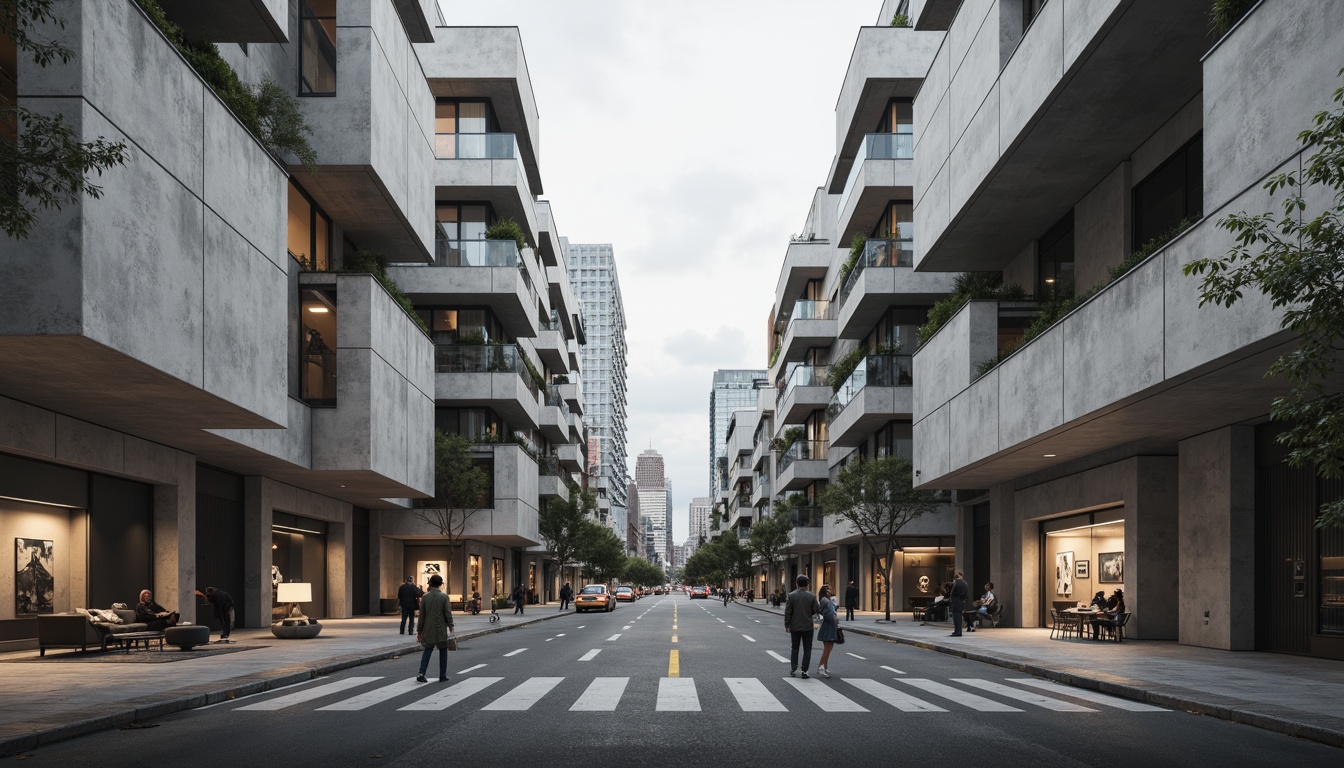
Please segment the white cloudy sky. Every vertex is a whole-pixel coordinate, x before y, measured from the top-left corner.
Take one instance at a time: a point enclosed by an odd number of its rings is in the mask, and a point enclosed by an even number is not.
[[[789,235],[801,231],[814,189],[823,184],[835,146],[835,105],[859,27],[876,22],[880,0],[439,0],[450,26],[519,26],[540,115],[541,175],[561,233],[574,243],[613,243],[629,328],[629,455],[631,471],[638,452],[651,446],[665,456],[674,493],[676,542],[687,537],[689,499],[708,493],[708,393],[715,368],[766,368],[768,311]]]

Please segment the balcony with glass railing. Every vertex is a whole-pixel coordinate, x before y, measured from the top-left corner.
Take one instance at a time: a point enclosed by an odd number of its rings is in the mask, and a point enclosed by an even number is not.
[[[867,356],[861,361],[853,373],[834,394],[826,410],[827,428],[833,445],[839,447],[854,447],[860,445],[872,431],[899,417],[908,417],[913,408],[913,379],[912,356],[897,354]]]
[[[870,239],[866,241],[863,252],[855,263],[842,286],[839,296],[840,305],[844,304],[867,268],[913,268],[914,250],[913,223],[901,222],[898,226],[902,237],[898,239]]]
[[[435,346],[435,369],[437,373],[516,373],[535,398],[541,391],[525,362],[524,355],[515,344],[440,344]]]
[[[435,135],[435,147],[436,157],[449,160],[456,159],[466,160],[485,159],[521,159],[521,152],[514,133],[440,133]]]
[[[913,160],[914,137],[912,132],[905,133],[868,133],[861,142],[847,180],[836,211],[846,211],[852,193],[861,186],[859,182],[867,160]]]
[[[778,461],[778,474],[781,480],[796,462],[803,462],[824,461],[826,457],[827,441],[805,440],[797,440],[784,449]],[[780,490],[793,490],[787,487]]]

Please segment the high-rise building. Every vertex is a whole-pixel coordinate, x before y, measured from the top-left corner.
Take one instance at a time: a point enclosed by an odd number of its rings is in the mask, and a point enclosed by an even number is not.
[[[710,497],[695,497],[690,504],[689,509],[690,526],[688,540],[697,544],[702,541],[709,539],[709,517],[713,509],[714,499]]]
[[[664,459],[656,450],[648,449],[639,454],[636,461],[636,484],[638,488],[639,513],[645,522],[646,539],[645,546],[650,558],[666,564],[670,558],[669,540],[670,536],[670,509],[668,505],[670,492],[665,472]]]
[[[627,456],[627,360],[626,321],[612,244],[572,244],[562,237],[561,242],[568,259],[570,285],[583,311],[585,342],[580,346],[583,374],[584,416],[589,432],[590,481],[598,496],[599,507],[609,508],[611,529],[624,537],[629,510]]]
[[[727,491],[727,475],[726,440],[729,423],[735,410],[754,408],[757,402],[757,390],[768,385],[768,372],[764,370],[721,369],[714,371],[709,403],[709,491],[711,497],[717,499]]]

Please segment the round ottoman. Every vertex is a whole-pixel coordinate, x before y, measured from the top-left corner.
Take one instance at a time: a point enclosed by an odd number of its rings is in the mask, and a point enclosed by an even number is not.
[[[210,629],[204,625],[180,625],[165,628],[165,642],[170,645],[176,646],[185,651],[190,651],[193,647],[208,645],[210,641]]]
[[[271,625],[271,630],[274,636],[281,639],[309,639],[317,636],[322,628],[318,620],[305,617],[297,617],[295,618],[286,618]]]

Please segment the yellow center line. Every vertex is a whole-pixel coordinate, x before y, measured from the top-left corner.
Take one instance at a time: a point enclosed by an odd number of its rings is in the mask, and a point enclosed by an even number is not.
[[[671,640],[673,643],[677,643],[678,639],[677,635],[673,634]]]
[[[670,652],[668,670],[668,677],[679,677],[679,654],[677,650],[671,650]]]

